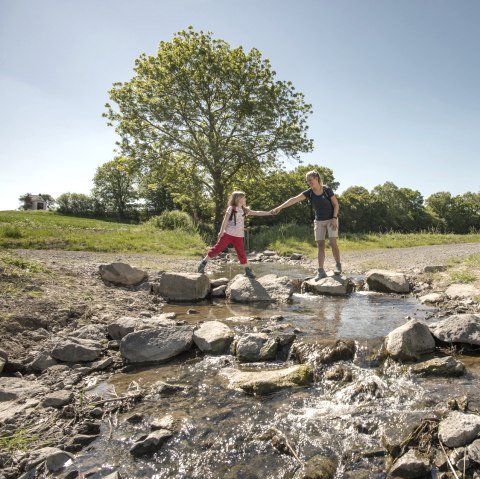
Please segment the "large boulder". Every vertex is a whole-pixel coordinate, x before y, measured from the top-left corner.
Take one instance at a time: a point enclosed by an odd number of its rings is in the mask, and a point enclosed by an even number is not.
[[[225,368],[220,371],[220,375],[228,381],[228,386],[233,389],[240,389],[250,394],[262,396],[284,388],[288,388],[302,386],[307,386],[313,383],[313,372],[310,366],[306,365],[295,365],[286,368],[271,370],[242,371],[234,368]]]
[[[290,298],[293,292],[293,285],[287,276],[280,277],[274,274],[268,274],[256,279],[250,279],[243,275],[239,275],[235,276],[228,286],[226,291],[226,295],[229,300],[236,302],[255,302],[259,301],[282,302],[287,302]]]
[[[411,320],[390,332],[385,340],[385,347],[387,352],[393,359],[403,361],[414,361],[419,359],[422,355],[433,352],[435,345],[435,341],[430,331],[426,325],[416,320]]]
[[[411,367],[413,373],[425,376],[446,377],[457,377],[463,375],[465,372],[465,367],[463,363],[450,356],[440,358],[436,358],[426,361],[418,363]]]
[[[163,272],[160,276],[158,282],[153,284],[153,292],[158,294],[167,300],[172,301],[197,301],[206,298],[210,293],[211,286],[208,278],[205,274],[193,273]]]
[[[99,270],[101,278],[105,281],[115,284],[125,286],[130,286],[137,285],[147,280],[148,276],[146,272],[124,263],[112,263],[107,265],[100,265]]]
[[[51,357],[60,361],[76,363],[77,362],[84,362],[95,361],[101,356],[102,352],[100,344],[94,341],[77,338],[70,338],[58,342],[54,347],[50,353]]]
[[[251,333],[243,336],[238,340],[235,346],[235,352],[238,359],[243,362],[249,362],[273,360],[276,356],[278,345],[276,338],[270,338],[266,333]]]
[[[128,334],[134,331],[149,329],[154,329],[160,326],[175,326],[175,322],[171,317],[171,313],[165,313],[148,318],[140,317],[122,317],[115,320],[107,326],[107,330],[110,337],[115,340],[120,340]]]
[[[352,281],[348,277],[341,275],[334,275],[321,279],[317,281],[313,278],[307,280],[302,283],[302,291],[308,292],[316,294],[321,294],[337,296],[345,296],[353,291],[354,285]]]
[[[333,340],[311,338],[307,339],[296,340],[293,344],[291,350],[292,354],[296,357],[299,362],[309,364],[315,368],[343,360],[349,361],[354,359],[356,349],[354,341],[341,339]]]
[[[475,286],[467,284],[451,284],[447,289],[445,293],[448,298],[453,300],[458,299],[472,299],[479,295],[480,295],[480,291]]]
[[[435,337],[444,342],[455,343],[463,343],[471,345],[480,345],[480,315],[476,314],[456,314],[444,319],[430,324],[429,327],[431,332]]]
[[[410,287],[405,275],[401,273],[384,270],[371,270],[366,273],[365,279],[370,291],[374,291],[392,293],[409,293]]]
[[[189,326],[185,326],[171,327],[166,326],[155,329],[151,329],[133,332],[126,335],[120,342],[120,352],[123,357],[130,362],[134,363],[153,362],[164,362],[184,352],[189,350],[193,342],[193,328]]]
[[[193,340],[198,347],[203,352],[213,354],[222,354],[228,351],[234,338],[234,332],[228,326],[221,322],[217,321],[209,321],[202,324],[199,328],[194,331]]]
[[[455,448],[464,446],[472,442],[477,436],[480,431],[480,416],[473,414],[466,414],[459,411],[452,411],[445,419],[440,422],[438,432],[438,436],[442,443],[449,447]]]

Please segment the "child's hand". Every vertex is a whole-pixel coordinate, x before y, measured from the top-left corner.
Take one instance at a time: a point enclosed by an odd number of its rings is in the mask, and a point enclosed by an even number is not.
[[[278,214],[280,210],[277,208],[273,208],[270,212],[271,215],[276,215]]]

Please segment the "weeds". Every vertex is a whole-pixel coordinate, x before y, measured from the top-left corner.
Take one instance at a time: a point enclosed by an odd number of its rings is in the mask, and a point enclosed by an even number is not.
[[[40,436],[35,434],[31,434],[25,429],[17,429],[13,435],[0,437],[0,449],[8,452],[12,452],[16,450],[25,451],[29,450],[33,444],[37,442],[40,438]]]
[[[467,284],[475,282],[478,278],[476,274],[469,271],[455,271],[450,274],[450,282],[453,283],[462,283]]]

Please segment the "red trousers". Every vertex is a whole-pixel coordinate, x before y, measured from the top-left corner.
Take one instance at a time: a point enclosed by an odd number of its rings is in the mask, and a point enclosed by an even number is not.
[[[240,264],[247,264],[247,259],[245,254],[244,243],[244,237],[238,237],[227,234],[224,234],[214,246],[207,253],[209,258],[213,258],[220,254],[228,245],[233,244],[236,251],[237,256],[239,260]]]

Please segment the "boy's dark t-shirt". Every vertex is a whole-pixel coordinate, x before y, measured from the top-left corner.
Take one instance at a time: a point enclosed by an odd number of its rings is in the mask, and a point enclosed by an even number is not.
[[[330,198],[335,194],[332,189],[324,185],[323,189],[323,193],[320,195],[316,195],[311,188],[303,192],[304,196],[311,201],[313,208],[315,212],[315,219],[318,221],[323,221],[328,220],[333,218],[333,211],[334,213],[333,205]]]

